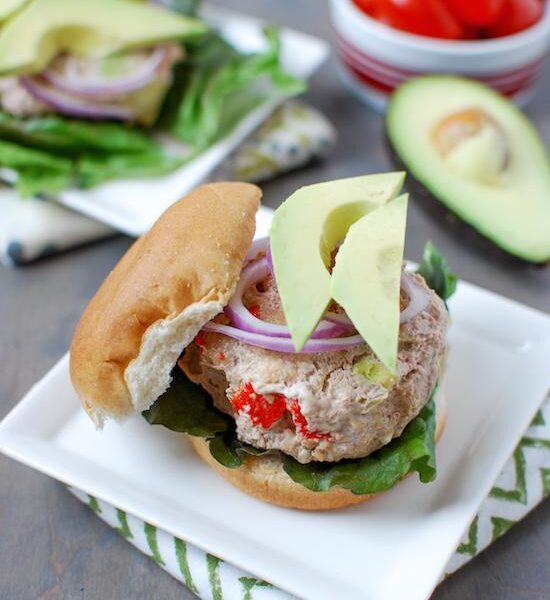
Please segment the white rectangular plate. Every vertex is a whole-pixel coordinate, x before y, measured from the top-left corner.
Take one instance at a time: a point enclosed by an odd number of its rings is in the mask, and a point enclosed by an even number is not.
[[[196,158],[172,173],[160,177],[120,180],[115,180],[88,190],[70,189],[60,193],[57,199],[63,204],[133,236],[138,236],[150,228],[164,210],[196,186],[254,130],[284,100],[278,96],[267,100],[243,119],[232,132]],[[310,77],[328,55],[328,45],[323,40],[284,27],[280,31],[281,41],[281,63],[287,72],[303,79]],[[244,52],[257,52],[265,46],[265,40],[262,34],[262,22],[251,17],[208,4],[201,10],[201,16],[209,23],[218,28],[235,47]],[[2,177],[12,182],[16,175],[5,169],[0,169]]]
[[[540,404],[549,385],[550,317],[467,283],[461,282],[450,304],[453,322],[449,337],[451,350],[445,381],[449,405],[448,424],[438,448],[438,476],[436,481],[425,486],[413,475],[391,491],[363,505],[325,513],[310,513],[274,507],[247,496],[230,486],[196,457],[183,435],[149,425],[138,416],[121,426],[111,423],[101,432],[96,431],[79,405],[69,379],[67,355],[35,386],[0,425],[0,450],[18,460],[127,511],[305,599],[334,599],[417,600],[428,598],[465,530]]]

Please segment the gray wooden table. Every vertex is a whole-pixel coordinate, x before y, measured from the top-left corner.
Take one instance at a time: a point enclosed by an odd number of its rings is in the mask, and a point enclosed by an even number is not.
[[[56,599],[116,600],[121,599],[189,599],[193,596],[65,491],[62,485],[0,455],[0,596],[1,600]],[[30,386],[48,370],[67,349],[76,320],[97,287],[132,240],[121,236],[16,270],[0,269],[0,417],[4,416]],[[546,502],[476,559],[440,586],[433,597],[439,600],[490,599],[507,600],[518,599],[541,600],[550,596],[550,502]],[[316,181],[390,169],[390,164],[384,147],[382,119],[361,105],[342,88],[337,77],[333,58],[314,76],[307,98],[332,118],[340,135],[336,151],[329,163],[312,166],[264,186],[264,203],[274,207],[299,186]],[[460,277],[542,310],[550,308],[550,268],[543,270],[494,258],[459,235],[452,233],[414,202],[410,205],[406,256],[418,260],[425,239],[434,239]],[[326,5],[318,0],[279,0],[275,1],[223,0],[225,5],[330,39],[331,35]],[[550,146],[550,67],[528,112]]]

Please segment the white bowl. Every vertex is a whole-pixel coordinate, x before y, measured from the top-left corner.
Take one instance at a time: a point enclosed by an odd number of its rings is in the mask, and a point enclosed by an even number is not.
[[[331,13],[344,80],[363,99],[377,108],[383,108],[388,96],[399,84],[413,76],[429,73],[458,74],[475,78],[487,83],[519,104],[524,104],[529,98],[544,58],[550,47],[550,10],[548,6],[541,20],[529,28],[517,34],[493,39],[453,41],[423,37],[391,28],[366,15],[350,0],[331,0]]]

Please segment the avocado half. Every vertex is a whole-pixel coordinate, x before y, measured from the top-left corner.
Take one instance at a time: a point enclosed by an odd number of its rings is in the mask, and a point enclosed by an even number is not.
[[[405,167],[420,186],[462,220],[506,252],[528,262],[540,264],[550,262],[550,161],[547,149],[534,127],[521,111],[505,98],[479,82],[452,76],[425,76],[410,80],[398,88],[389,102],[386,120],[386,131],[390,148],[398,162]]]

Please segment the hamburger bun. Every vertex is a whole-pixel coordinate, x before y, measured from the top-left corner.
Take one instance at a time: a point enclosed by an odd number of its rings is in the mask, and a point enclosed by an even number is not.
[[[203,438],[189,436],[193,448],[204,461],[230,483],[242,491],[259,499],[280,506],[305,510],[326,510],[339,508],[367,501],[379,494],[357,495],[346,489],[338,487],[334,487],[324,492],[314,492],[295,482],[287,475],[283,468],[282,462],[278,454],[270,454],[262,456],[247,456],[243,465],[233,469],[223,466],[210,454],[208,442]],[[436,409],[436,425],[435,438],[436,442],[440,439],[446,423],[447,414],[446,401],[444,391],[439,387],[435,395]]]
[[[88,305],[75,331],[70,350],[70,372],[73,385],[85,409],[97,426],[101,426],[106,416],[120,419],[149,408],[169,386],[173,367],[182,351],[194,338],[203,325],[221,312],[232,296],[255,231],[255,216],[261,196],[261,190],[252,184],[229,182],[207,184],[196,189],[166,210],[150,230],[133,244],[108,276]]]

